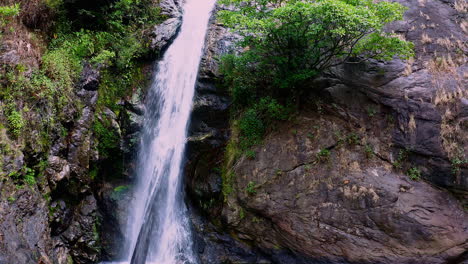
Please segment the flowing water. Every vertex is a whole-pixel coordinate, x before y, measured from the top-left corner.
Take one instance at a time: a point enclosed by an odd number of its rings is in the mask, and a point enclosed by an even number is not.
[[[147,98],[144,128],[139,154],[135,200],[131,206],[127,234],[125,263],[138,264],[150,263],[165,264],[181,263],[186,264],[198,263],[197,258],[193,251],[193,244],[187,210],[183,200],[182,171],[187,134],[187,128],[191,111],[196,81],[210,15],[216,0],[186,0],[184,5],[183,20],[180,32],[157,66],[155,75]]]

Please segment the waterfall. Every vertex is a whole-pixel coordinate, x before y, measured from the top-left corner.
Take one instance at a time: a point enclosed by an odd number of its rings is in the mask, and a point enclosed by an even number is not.
[[[197,257],[193,252],[193,244],[187,210],[183,200],[182,171],[187,134],[187,128],[191,112],[196,81],[206,33],[211,12],[214,7],[215,0],[186,0],[183,10],[183,21],[179,34],[167,50],[163,58],[157,65],[155,74],[147,97],[145,119],[138,160],[137,177],[137,183],[135,189],[135,200],[130,206],[130,211],[125,244],[125,263],[137,264],[152,263],[163,264],[182,263],[187,264],[198,263]]]

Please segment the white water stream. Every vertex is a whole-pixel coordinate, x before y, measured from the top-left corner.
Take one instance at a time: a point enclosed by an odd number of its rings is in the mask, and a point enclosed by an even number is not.
[[[167,50],[163,58],[158,64],[147,99],[143,136],[139,152],[137,175],[137,183],[135,191],[135,200],[131,206],[125,242],[124,263],[139,264],[155,263],[160,264],[189,264],[198,263],[197,257],[193,252],[193,241],[186,207],[183,200],[182,171],[187,134],[187,128],[191,111],[196,81],[209,19],[216,0],[186,0],[183,10],[183,22],[179,34]]]

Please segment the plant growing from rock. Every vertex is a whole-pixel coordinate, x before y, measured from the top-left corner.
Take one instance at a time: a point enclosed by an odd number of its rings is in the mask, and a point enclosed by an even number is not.
[[[347,143],[351,145],[355,145],[359,144],[360,140],[360,138],[356,133],[352,133],[348,135],[346,139]]]
[[[10,132],[16,137],[19,137],[25,125],[25,123],[23,117],[21,113],[15,110],[12,110],[7,116],[7,120]]]
[[[397,158],[392,164],[395,168],[400,169],[402,169],[403,165],[402,163],[408,158],[409,150],[405,149],[404,150],[400,150],[398,154]]]
[[[416,181],[420,180],[421,176],[421,172],[419,168],[414,167],[412,168],[411,168],[407,171],[407,175],[411,180]]]
[[[320,150],[317,154],[317,158],[320,162],[324,162],[329,160],[331,153],[331,151],[327,149],[324,149]]]
[[[464,165],[468,165],[468,159],[462,159],[458,157],[451,159],[452,169],[452,173],[456,175],[457,174],[461,171],[461,167]]]
[[[256,185],[255,182],[251,182],[253,181],[249,182],[246,188],[246,192],[250,195],[253,195],[257,193],[256,189]]]
[[[245,155],[248,159],[253,160],[256,158],[256,152],[252,150],[247,150],[245,153]]]
[[[366,144],[365,148],[366,158],[368,158],[368,159],[372,157],[374,154],[374,152],[372,146],[368,144]]]

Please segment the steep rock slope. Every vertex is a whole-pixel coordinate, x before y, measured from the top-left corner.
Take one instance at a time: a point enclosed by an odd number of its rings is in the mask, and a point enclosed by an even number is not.
[[[467,142],[466,25],[466,5],[461,1],[399,1],[409,7],[404,21],[392,25],[389,29],[416,44],[416,58],[409,62],[394,61],[387,63],[377,62],[339,67],[311,84],[322,99],[311,98],[312,104],[304,108],[295,121],[277,127],[255,151],[255,158],[242,157],[234,162],[228,155],[228,165],[223,184],[229,189],[225,204],[219,197],[222,162],[216,152],[216,148],[208,148],[206,158],[195,159],[197,164],[190,172],[189,189],[200,202],[199,207],[217,221],[222,206],[222,223],[239,239],[269,255],[264,261],[279,263],[461,263],[467,258],[468,216],[466,212],[467,178]],[[234,36],[222,33],[212,42],[217,44]],[[212,133],[200,138],[206,147]],[[235,129],[232,138],[236,139]]]
[[[0,55],[0,82],[3,88],[0,97],[0,263],[94,263],[117,256],[122,235],[119,221],[125,221],[125,204],[129,199],[127,194],[132,178],[133,161],[144,109],[142,105],[145,84],[151,75],[151,63],[140,57],[139,81],[126,89],[133,90],[133,94],[122,97],[116,111],[98,104],[99,99],[116,97],[102,84],[104,69],[99,64],[81,61],[81,72],[68,87],[64,85],[49,93],[48,86],[33,77],[48,62],[44,57],[53,27],[58,20],[49,1],[30,1],[20,1],[20,13],[8,19],[8,25],[1,25],[2,37]],[[165,48],[178,28],[164,23],[152,32],[142,32],[152,38],[155,52]],[[178,16],[170,16],[180,7],[177,1],[160,1],[161,15],[169,19]],[[1,6],[11,6],[18,1],[9,0],[1,2]],[[4,92],[7,86],[14,86],[12,96]],[[12,73],[24,75],[24,79],[12,79]],[[19,80],[24,88],[11,84]],[[67,59],[62,55],[52,59]],[[54,104],[58,101],[67,103]]]

